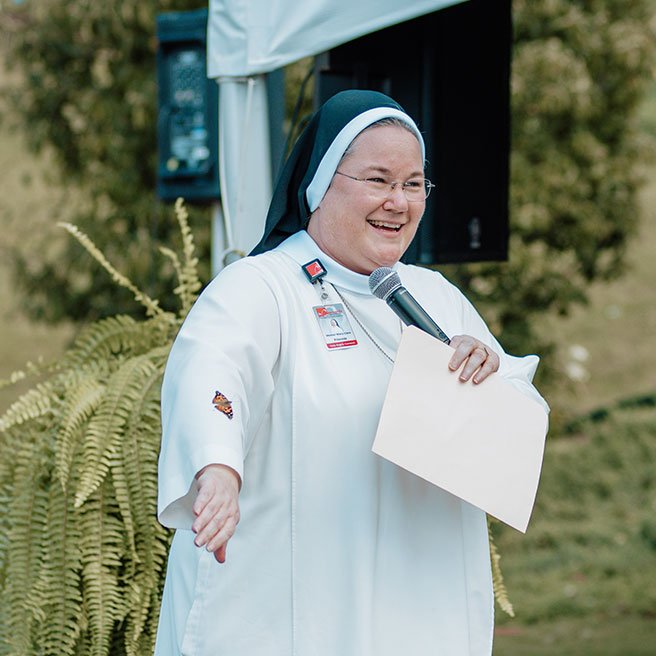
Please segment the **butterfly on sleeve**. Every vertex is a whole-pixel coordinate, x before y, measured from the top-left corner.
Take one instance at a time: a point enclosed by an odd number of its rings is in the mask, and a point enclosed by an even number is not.
[[[215,395],[212,402],[217,410],[225,415],[230,419],[234,418],[233,417],[233,410],[231,401],[224,395],[218,391],[215,391]]]

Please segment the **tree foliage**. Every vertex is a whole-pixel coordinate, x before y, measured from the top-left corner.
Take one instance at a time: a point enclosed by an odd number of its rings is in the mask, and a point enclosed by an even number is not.
[[[165,362],[174,336],[201,287],[186,212],[180,203],[175,207],[184,242],[182,255],[164,249],[178,274],[179,313],[168,312],[112,267],[87,236],[69,224],[65,226],[109,273],[114,282],[130,291],[148,315],[145,321],[122,315],[105,318],[85,328],[62,359],[44,372],[44,380],[16,401],[0,419],[0,654],[152,654],[170,534],[156,520],[157,466],[160,438],[160,388]]]
[[[129,277],[143,281],[147,289],[169,307],[176,303],[170,292],[175,275],[168,260],[159,254],[153,243],[170,241],[171,226],[166,208],[155,199],[156,147],[156,15],[162,12],[195,9],[208,6],[201,0],[113,0],[106,2],[47,0],[26,0],[20,4],[0,2],[0,29],[7,34],[5,60],[22,74],[6,92],[5,114],[17,116],[34,151],[47,149],[55,156],[56,168],[52,173],[61,185],[76,189],[77,202],[52,210],[57,219],[78,224]],[[79,247],[67,239],[64,253],[45,254],[44,241],[64,238],[53,229],[45,234],[33,236],[30,244],[14,253],[16,280],[27,293],[26,307],[34,317],[55,321],[62,318],[87,319],[128,311],[136,315],[139,311],[127,292],[99,274],[96,264],[79,256]],[[202,275],[208,277],[209,213],[201,209],[191,212],[200,246]]]

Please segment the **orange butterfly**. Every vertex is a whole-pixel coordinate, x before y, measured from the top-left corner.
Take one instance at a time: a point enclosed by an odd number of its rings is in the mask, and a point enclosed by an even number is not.
[[[225,415],[230,419],[234,418],[233,417],[233,410],[231,402],[227,397],[218,391],[215,391],[215,395],[212,401],[216,409]]]

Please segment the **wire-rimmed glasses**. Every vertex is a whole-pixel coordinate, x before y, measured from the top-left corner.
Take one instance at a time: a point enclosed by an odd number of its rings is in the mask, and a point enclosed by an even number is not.
[[[346,174],[340,171],[336,171],[335,173],[356,181],[361,182],[365,185],[371,195],[383,199],[387,197],[394,192],[395,188],[400,185],[408,202],[420,202],[427,199],[431,191],[436,185],[426,178],[410,180],[402,183],[399,181],[389,181],[385,178],[380,176],[374,176],[366,178],[360,178]]]

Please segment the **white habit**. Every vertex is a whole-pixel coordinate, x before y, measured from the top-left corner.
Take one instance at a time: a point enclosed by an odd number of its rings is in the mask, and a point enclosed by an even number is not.
[[[209,285],[191,311],[174,344],[166,370],[162,395],[163,440],[159,468],[159,510],[161,523],[178,529],[172,543],[157,640],[156,655],[233,656],[483,656],[492,653],[493,599],[485,514],[370,452],[392,365],[378,347],[393,357],[400,338],[401,324],[388,305],[369,294],[368,279],[333,262],[303,230],[274,250],[230,265]],[[438,273],[421,268],[397,264],[402,282],[449,336],[469,333],[494,348],[501,357],[501,374],[542,403],[531,382],[538,358],[506,356],[468,300]],[[195,474],[208,463],[225,463],[241,473],[240,523],[228,546],[226,564],[218,564],[211,553],[194,545],[189,508]],[[358,345],[329,349],[314,307],[343,303],[335,288],[355,314],[345,313]],[[325,288],[331,298],[323,301],[300,267],[318,256],[327,270]],[[212,402],[217,390],[232,402],[233,419],[218,410]]]

